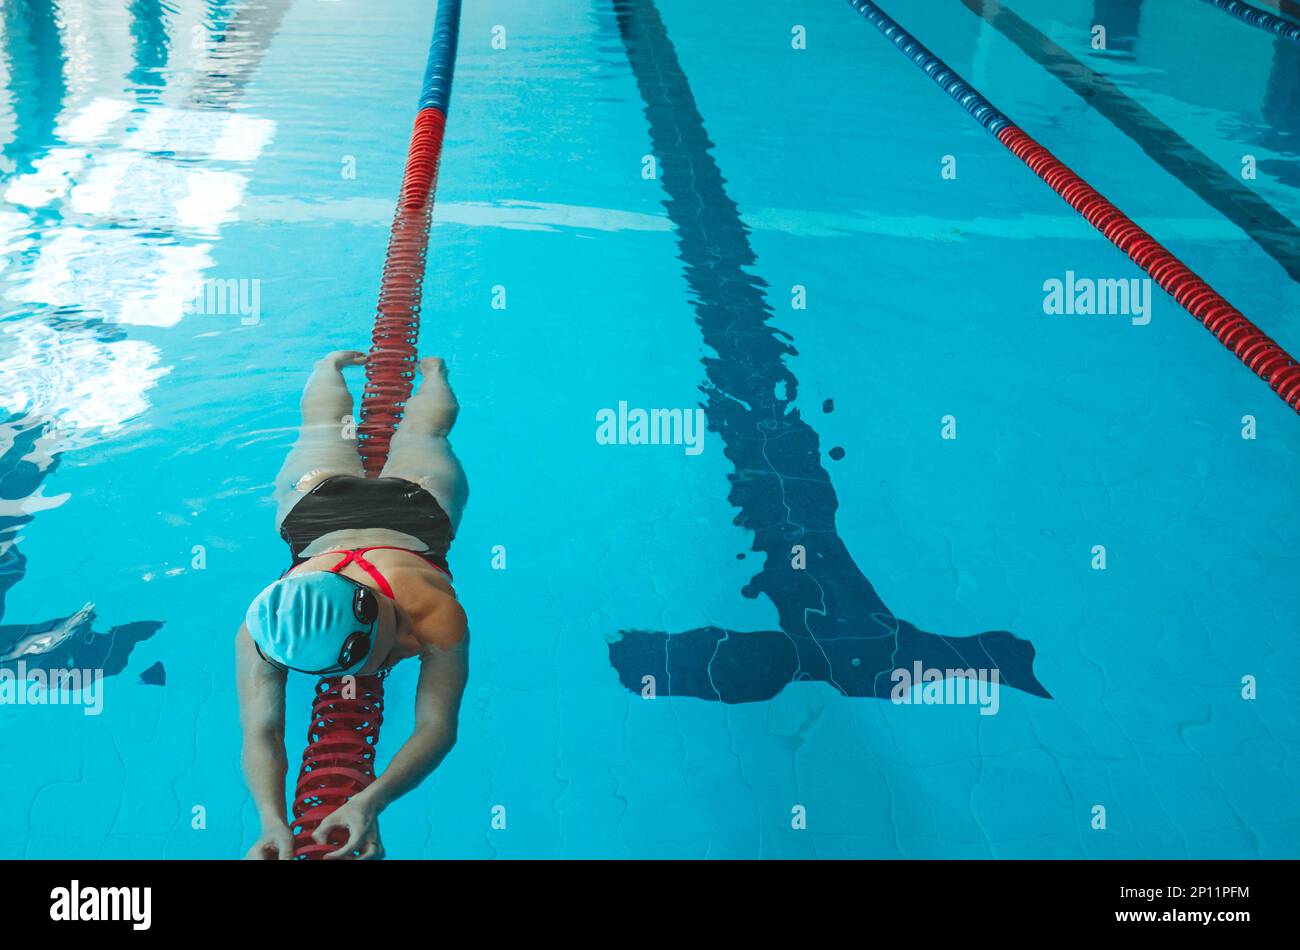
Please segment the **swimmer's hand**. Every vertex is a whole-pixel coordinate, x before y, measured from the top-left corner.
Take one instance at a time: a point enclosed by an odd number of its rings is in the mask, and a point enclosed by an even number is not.
[[[259,838],[245,855],[245,860],[292,860],[294,856],[294,848],[293,835],[287,825],[280,823],[263,829]]]
[[[324,365],[340,371],[344,366],[359,365],[365,362],[366,354],[360,351],[350,350],[335,350],[322,357],[318,365]]]
[[[347,841],[341,848],[323,855],[326,860],[350,857],[354,851],[359,851],[358,860],[376,860],[384,858],[384,849],[380,839],[377,821],[378,813],[362,793],[346,803],[324,819],[313,834],[313,840],[320,844],[328,844],[331,833],[341,829],[347,832]]]

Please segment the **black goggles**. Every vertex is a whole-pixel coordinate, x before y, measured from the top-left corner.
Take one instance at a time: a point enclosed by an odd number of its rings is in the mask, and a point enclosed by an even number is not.
[[[361,623],[368,625],[369,630],[353,632],[346,637],[341,647],[337,662],[332,666],[318,670],[308,670],[289,666],[267,657],[254,639],[253,644],[259,656],[265,661],[282,670],[302,673],[306,675],[320,676],[340,674],[369,655],[374,643],[374,632],[379,612],[378,595],[368,587],[339,573],[340,578],[355,587],[352,603],[353,616]]]

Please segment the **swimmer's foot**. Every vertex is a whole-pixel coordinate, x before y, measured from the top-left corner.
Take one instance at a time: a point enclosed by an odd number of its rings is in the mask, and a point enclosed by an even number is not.
[[[337,350],[326,354],[319,362],[331,366],[336,369],[341,369],[346,366],[355,365],[360,365],[365,362],[366,354],[360,351],[352,350]]]
[[[439,357],[424,357],[419,362],[419,368],[422,375],[429,376],[440,376],[444,378],[448,375],[445,361]]]

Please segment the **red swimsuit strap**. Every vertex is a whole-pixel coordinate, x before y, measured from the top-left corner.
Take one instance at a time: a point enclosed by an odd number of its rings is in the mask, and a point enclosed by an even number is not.
[[[376,583],[381,592],[390,599],[394,599],[394,593],[391,585],[378,568],[363,555],[371,550],[392,550],[404,552],[419,557],[450,580],[450,574],[423,554],[405,548],[394,546],[369,546],[363,548],[322,552],[322,554],[339,553],[344,557],[328,570],[332,573],[339,573],[349,564],[354,564],[370,576]],[[285,572],[286,577],[299,565],[295,565]]]
[[[367,552],[377,548],[369,547],[368,548],[354,549],[334,553],[343,553],[343,558],[330,569],[330,573],[340,573],[349,564],[354,564],[370,576],[376,583],[380,591],[390,599],[394,599],[394,592],[391,585],[377,567],[363,556]]]
[[[330,571],[336,573],[349,563],[354,563],[375,580],[382,592],[391,599],[394,597],[391,586],[375,565],[363,556],[367,552],[375,550],[392,550],[407,553],[422,559],[450,581],[450,574],[423,554],[402,547],[377,545],[335,553],[343,553],[344,557]]]

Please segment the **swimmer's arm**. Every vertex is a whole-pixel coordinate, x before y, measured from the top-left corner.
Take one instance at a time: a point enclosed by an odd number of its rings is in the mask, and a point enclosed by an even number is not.
[[[416,694],[415,727],[411,736],[399,749],[383,774],[353,800],[362,799],[378,813],[393,801],[415,788],[440,764],[456,742],[459,710],[468,675],[468,635],[462,631],[457,642],[444,646],[426,645],[420,656],[420,671]]]
[[[284,792],[287,763],[284,741],[284,672],[263,660],[257,653],[246,627],[242,625],[236,637],[236,666],[237,688],[243,737],[242,760],[246,781],[264,827],[287,822]]]

